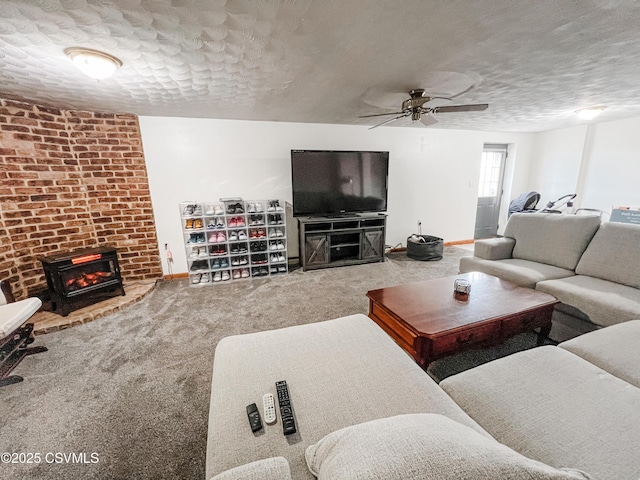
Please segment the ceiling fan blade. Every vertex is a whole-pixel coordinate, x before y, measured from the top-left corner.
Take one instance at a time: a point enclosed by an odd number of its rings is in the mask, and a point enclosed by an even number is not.
[[[422,114],[419,121],[425,126],[429,126],[439,122],[431,115],[427,114]]]
[[[449,113],[458,112],[479,111],[483,111],[487,109],[489,105],[487,104],[473,104],[471,105],[444,106],[438,107],[434,107],[430,112],[437,113]]]
[[[386,113],[367,115],[360,116],[357,118],[366,118],[382,116],[393,115],[400,115],[406,113],[404,112],[388,112],[390,113]]]
[[[402,113],[402,114],[378,124],[373,126],[369,128],[369,130],[385,125],[401,118],[406,117],[410,115],[410,113]]]

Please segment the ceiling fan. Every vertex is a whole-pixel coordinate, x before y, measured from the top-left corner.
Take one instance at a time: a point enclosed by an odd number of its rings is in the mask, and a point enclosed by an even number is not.
[[[425,89],[414,89],[409,92],[410,98],[402,102],[402,111],[362,116],[358,118],[366,118],[391,115],[396,115],[395,117],[373,126],[368,129],[376,128],[385,125],[402,118],[410,116],[413,122],[419,121],[426,126],[428,126],[438,122],[431,114],[438,113],[465,112],[472,111],[483,111],[488,108],[488,104],[455,105],[447,106],[439,106],[429,107],[424,105],[435,99],[440,99],[451,100],[451,98],[443,97],[432,97],[425,95]]]

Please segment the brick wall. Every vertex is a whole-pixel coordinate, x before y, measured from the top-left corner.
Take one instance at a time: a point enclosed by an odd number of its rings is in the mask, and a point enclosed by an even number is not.
[[[9,280],[17,298],[23,298],[46,287],[39,257],[86,247],[108,246],[117,247],[124,282],[162,277],[162,272],[144,156],[137,116],[127,114],[107,114],[65,110],[0,99],[0,279]]]

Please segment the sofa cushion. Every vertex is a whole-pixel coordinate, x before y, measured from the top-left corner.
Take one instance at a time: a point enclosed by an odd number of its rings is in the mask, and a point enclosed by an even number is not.
[[[291,480],[291,474],[287,460],[282,457],[272,457],[242,465],[226,471],[211,478],[211,480]]]
[[[343,480],[365,480],[374,479],[397,480],[420,480],[424,479],[453,480],[465,479],[484,480],[519,480],[525,478],[533,480],[554,479],[589,479],[587,475],[574,470],[559,470],[523,456],[492,439],[486,437],[469,428],[441,415],[433,414],[412,414],[380,419],[349,427],[333,432],[306,450],[306,459],[310,471],[320,479]]]
[[[587,472],[595,478],[605,480],[637,480],[640,476],[640,414],[640,390],[564,349],[551,346],[543,346],[514,354],[447,378],[439,385],[498,441],[526,456],[556,467],[570,466]]]
[[[601,326],[607,326],[635,319],[640,318],[640,289],[635,288],[601,279],[582,275],[576,275],[569,278],[543,281],[536,284],[536,289],[550,294],[559,299],[562,303],[570,305],[578,309],[586,315],[592,323]]]
[[[442,413],[487,435],[483,429],[470,419],[406,353],[374,322],[365,315],[359,314],[323,322],[224,338],[217,344],[213,368],[206,461],[207,477],[259,458],[282,456],[288,460],[293,479],[313,478],[306,466],[303,453],[307,447],[329,433],[344,427],[374,419],[405,413]],[[266,392],[275,393],[275,381],[287,380],[298,431],[295,435],[284,437],[280,420],[274,425],[267,425],[255,436],[249,428],[245,407],[254,402],[259,403]]]
[[[559,344],[560,347],[565,349],[610,373],[640,388],[640,320],[634,320],[600,329]]]
[[[587,246],[600,226],[600,220],[599,216],[564,215],[544,213],[516,213],[511,216],[505,228],[504,236],[516,239],[512,257],[552,265],[565,269],[574,270]]]
[[[465,273],[475,271],[481,272],[498,277],[524,287],[535,288],[536,284],[541,281],[551,279],[562,278],[575,275],[573,271],[542,263],[518,259],[494,260],[487,260],[476,257],[462,257],[460,260],[459,269],[461,273]]]
[[[640,289],[640,236],[640,225],[605,222],[600,228],[587,248],[576,268],[576,274],[592,276]]]

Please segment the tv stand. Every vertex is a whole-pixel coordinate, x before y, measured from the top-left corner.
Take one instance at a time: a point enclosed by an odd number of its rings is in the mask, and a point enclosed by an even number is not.
[[[300,260],[303,271],[307,270],[384,261],[386,214],[361,214],[356,216],[325,217],[299,217],[299,238]]]

